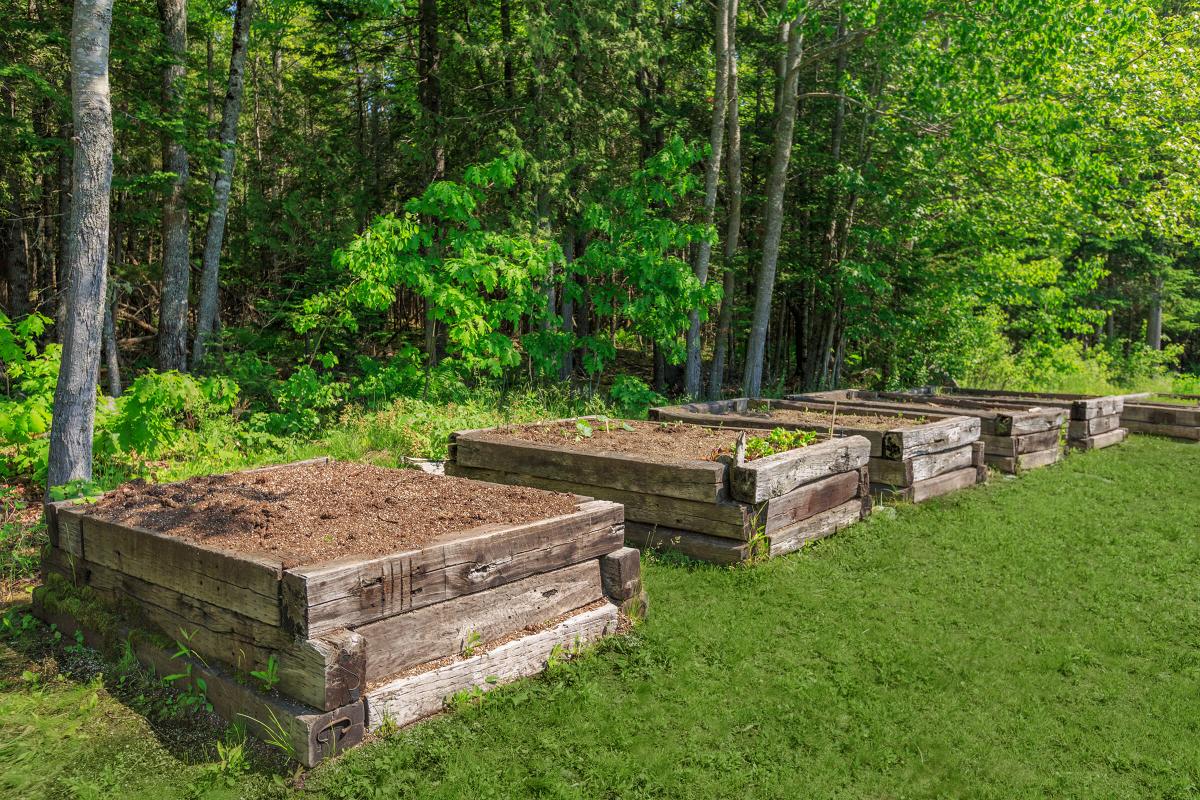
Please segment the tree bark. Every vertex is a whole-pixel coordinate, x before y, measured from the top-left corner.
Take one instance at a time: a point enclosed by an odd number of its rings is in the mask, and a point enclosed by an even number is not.
[[[197,323],[192,358],[193,367],[198,367],[203,359],[209,340],[215,329],[219,305],[219,281],[220,259],[236,160],[236,148],[238,125],[244,88],[245,65],[250,27],[255,10],[255,0],[239,0],[235,16],[231,49],[228,87],[223,106],[219,134],[221,146],[221,162],[213,178],[213,207],[208,221],[203,258]]]
[[[774,141],[765,194],[766,204],[762,257],[757,276],[755,304],[747,348],[742,391],[748,396],[757,398],[761,393],[764,356],[781,238],[788,167],[791,154],[796,113],[799,65],[803,50],[803,30],[804,15],[802,11],[797,18],[780,26],[780,41],[786,48],[786,55],[780,60],[778,79],[779,87],[774,126]]]
[[[723,271],[722,294],[714,352],[709,376],[707,397],[711,400],[721,399],[733,316],[733,308],[736,279],[734,263],[739,243],[742,197],[742,161],[736,41],[736,28],[738,0],[729,2],[729,61],[727,103],[728,147],[727,180],[728,206],[722,265]]]
[[[48,488],[91,478],[92,446],[103,309],[106,293],[106,266],[109,230],[109,199],[111,190],[113,135],[108,72],[109,42],[112,17],[112,0],[75,0],[71,36],[72,94],[75,140],[71,217],[69,221],[67,278],[64,299],[68,306],[59,374],[55,393],[49,451]]]
[[[715,21],[715,80],[713,110],[710,128],[710,154],[705,171],[705,195],[703,211],[703,223],[710,226],[714,220],[726,123],[730,65],[730,0],[721,0],[716,10]],[[701,365],[700,308],[693,308],[689,313],[689,328],[686,336],[685,391],[689,398],[699,398],[701,391]],[[712,248],[712,244],[707,239],[699,243],[693,272],[702,287],[707,284]]]
[[[1147,325],[1147,345],[1153,350],[1158,351],[1162,349],[1162,335],[1163,291],[1164,281],[1161,276],[1156,276],[1154,279]]]
[[[430,181],[440,180],[445,175],[445,148],[441,126],[440,58],[438,0],[420,0],[418,26],[418,97],[425,114],[431,150]]]
[[[187,331],[190,275],[189,217],[186,194],[189,171],[188,156],[182,131],[187,51],[187,0],[159,0],[158,5],[162,31],[167,44],[169,60],[163,69],[163,100],[165,112],[172,124],[163,134],[163,170],[174,175],[164,198],[162,223],[163,237],[162,277],[159,316],[158,365],[161,370],[187,370]]]

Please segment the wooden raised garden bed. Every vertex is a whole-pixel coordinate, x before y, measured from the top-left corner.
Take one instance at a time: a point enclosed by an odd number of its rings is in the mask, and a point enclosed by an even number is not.
[[[700,560],[726,564],[786,553],[861,520],[871,510],[866,468],[871,445],[864,437],[812,437],[813,443],[758,458],[738,459],[738,430],[716,430],[700,426],[582,418],[455,433],[452,437],[447,473],[501,483],[577,492],[624,504],[626,541],[637,545],[673,549]]]
[[[936,398],[908,394],[857,390],[836,390],[789,396],[790,399],[839,408],[847,412],[870,411],[941,414],[957,414],[976,417],[980,420],[985,463],[1004,473],[1014,474],[1055,463],[1060,460],[1062,452],[1062,431],[1068,412],[1060,408],[1018,408],[1005,406],[959,405]]]
[[[539,671],[556,648],[567,650],[617,630],[621,610],[644,614],[638,552],[624,546],[623,509],[611,501],[321,460],[160,485],[128,484],[90,504],[59,503],[48,507],[52,543],[44,563],[46,583],[35,595],[35,612],[69,631],[80,627],[95,644],[115,646],[129,637],[140,660],[158,672],[189,676],[180,685],[203,685],[214,710],[230,721],[244,721],[258,736],[286,740],[296,759],[308,766],[362,739],[364,732],[385,723],[404,725],[440,711],[447,696],[503,683]]]
[[[1184,441],[1200,442],[1200,395],[1167,395],[1145,397],[1141,395],[1126,397],[1121,416],[1121,425],[1132,433],[1162,436]]]
[[[1113,395],[1105,396],[1055,393],[1016,392],[952,387],[926,387],[907,393],[920,398],[937,398],[938,404],[951,404],[964,407],[999,407],[1026,408],[1033,406],[1062,408],[1068,410],[1067,447],[1080,450],[1099,449],[1119,444],[1125,440],[1128,432],[1122,426],[1122,414],[1126,397]]]
[[[785,400],[754,400],[734,399],[651,409],[651,419],[706,425],[763,429],[808,430],[839,436],[861,436],[870,442],[869,459],[870,492],[884,497],[919,502],[986,481],[987,476],[978,418],[951,414],[932,414],[877,410],[851,411],[837,410],[831,405]]]

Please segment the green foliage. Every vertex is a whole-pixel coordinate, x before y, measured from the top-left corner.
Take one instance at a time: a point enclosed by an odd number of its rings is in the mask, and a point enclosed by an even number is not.
[[[612,402],[616,407],[620,416],[636,418],[645,418],[650,407],[667,403],[667,398],[653,391],[643,380],[631,375],[618,375],[614,379],[609,391],[609,395]]]
[[[789,430],[781,428],[775,428],[765,436],[751,436],[746,438],[746,459],[756,459],[808,446],[819,440],[819,435],[816,431],[794,430]]]
[[[21,479],[44,480],[54,391],[57,380],[61,347],[56,344],[38,344],[50,319],[36,313],[15,322],[0,312],[0,374],[4,382],[4,392],[0,396],[0,477],[8,480]]]
[[[277,657],[272,653],[262,669],[249,671],[250,676],[258,680],[262,689],[268,692],[274,689],[280,680]]]
[[[704,155],[700,148],[688,146],[681,137],[675,136],[624,184],[588,206],[583,216],[587,230],[596,237],[572,268],[587,277],[597,315],[624,320],[633,332],[662,347],[671,364],[683,360],[683,336],[687,328],[689,310],[700,309],[704,319],[709,308],[720,299],[721,286],[713,281],[701,287],[686,256],[700,241],[716,241],[714,227],[680,220],[678,209],[699,186],[694,167]],[[616,355],[603,336],[590,336],[581,341],[586,354],[584,367],[590,372],[598,371]]]

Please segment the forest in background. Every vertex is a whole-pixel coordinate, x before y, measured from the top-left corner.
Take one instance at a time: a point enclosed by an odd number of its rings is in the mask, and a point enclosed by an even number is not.
[[[730,396],[849,385],[894,388],[953,380],[1002,388],[1100,389],[1149,385],[1189,388],[1200,365],[1200,280],[1196,244],[1200,160],[1197,8],[1194,3],[875,0],[866,3],[624,0],[573,2],[402,0],[118,0],[112,17],[110,72],[114,135],[97,449],[143,461],[213,440],[246,451],[317,432],[355,409],[404,402],[468,403],[532,390],[637,412],[661,396]],[[42,482],[62,332],[75,310],[63,301],[72,201],[71,8],[39,0],[0,0],[0,255],[3,475]]]

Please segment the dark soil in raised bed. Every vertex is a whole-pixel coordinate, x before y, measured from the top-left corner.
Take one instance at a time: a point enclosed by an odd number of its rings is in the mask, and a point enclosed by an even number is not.
[[[349,555],[369,557],[418,548],[439,536],[488,524],[519,524],[575,512],[576,501],[572,495],[524,487],[502,486],[408,470],[396,470],[345,462],[329,462],[196,478],[170,484],[129,483],[105,495],[87,511],[100,518],[234,551],[264,553],[281,559],[286,567],[316,563]]]
[[[591,432],[588,436],[573,422],[508,426],[495,429],[487,435],[494,438],[511,439],[540,444],[564,446],[585,450],[629,454],[654,463],[670,463],[695,460],[714,461],[724,455],[733,456],[740,428],[710,428],[674,422],[650,422],[611,420],[606,424],[595,420],[587,422]],[[750,431],[749,435],[763,435],[763,431]]]

